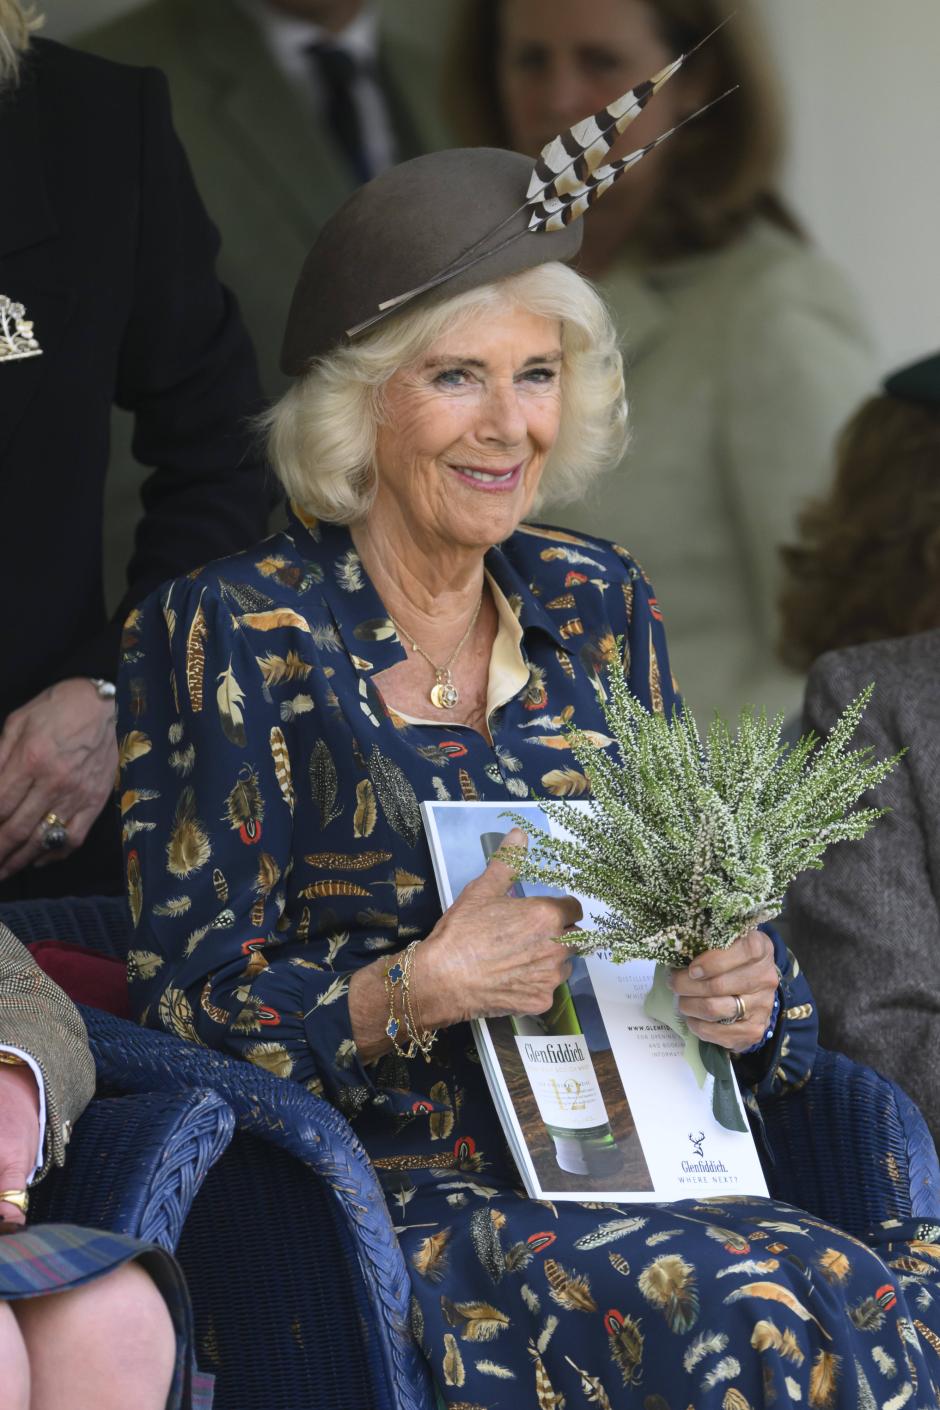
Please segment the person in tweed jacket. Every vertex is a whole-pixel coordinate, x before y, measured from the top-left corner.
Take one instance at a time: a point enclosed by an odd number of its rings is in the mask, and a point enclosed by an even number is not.
[[[71,1128],[93,1096],[95,1071],[85,1029],[77,1009],[4,924],[0,925],[0,1234],[0,1374],[0,1410],[121,1410],[206,1409],[211,1403],[211,1382],[193,1373],[188,1340],[190,1313],[183,1277],[170,1255],[123,1235],[62,1224],[26,1227],[29,1185],[44,1176],[52,1164],[63,1165]],[[108,1333],[120,1324],[120,1338]]]
[[[940,349],[889,375],[879,394],[865,402],[842,433],[835,477],[828,493],[803,511],[800,540],[784,552],[789,582],[781,603],[783,655],[793,667],[810,669],[802,727],[824,734],[849,702],[873,681],[876,689],[854,741],[883,757],[907,750],[899,765],[865,802],[890,811],[864,840],[826,855],[824,870],[802,872],[789,890],[787,904],[792,937],[819,1005],[820,1041],[880,1070],[900,1084],[918,1103],[936,1140],[940,1140],[940,881],[940,574],[940,354]]]

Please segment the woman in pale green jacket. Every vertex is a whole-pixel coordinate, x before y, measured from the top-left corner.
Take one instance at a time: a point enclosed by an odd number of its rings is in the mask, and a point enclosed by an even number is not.
[[[739,89],[651,154],[599,203],[586,229],[580,270],[597,281],[624,337],[632,438],[625,461],[564,517],[566,526],[618,539],[654,566],[677,675],[700,719],[750,703],[787,711],[797,706],[802,682],[774,659],[777,545],[792,538],[798,509],[826,483],[835,433],[873,381],[873,357],[857,302],[842,276],[810,246],[774,192],[782,140],[775,80],[744,0],[479,0],[469,0],[466,28],[458,28],[449,90],[463,139],[535,152],[553,134],[619,95],[703,38],[734,9],[734,17],[658,95],[620,140],[614,156],[633,150],[735,84]]]

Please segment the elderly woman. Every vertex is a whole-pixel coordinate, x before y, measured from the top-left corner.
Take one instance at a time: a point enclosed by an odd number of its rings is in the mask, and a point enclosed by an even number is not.
[[[30,1186],[63,1160],[72,1127],[94,1092],[94,1065],[82,1019],[70,1000],[37,965],[7,927],[0,923],[0,1235],[0,1333],[0,1410],[175,1410],[212,1404],[211,1379],[195,1375],[189,1366],[191,1314],[182,1275],[166,1251],[109,1231],[58,1224],[26,1225]]]
[[[288,531],[168,586],[128,623],[121,693],[121,781],[128,891],[137,936],[130,957],[131,996],[143,1021],[234,1053],[323,1094],[350,1117],[384,1181],[414,1282],[414,1329],[447,1404],[631,1404],[739,1408],[802,1397],[810,1404],[857,1406],[870,1382],[887,1398],[916,1374],[922,1395],[931,1378],[923,1355],[880,1310],[877,1365],[845,1311],[893,1280],[872,1252],[832,1230],[762,1200],[617,1209],[524,1199],[467,1028],[475,1016],[545,1012],[570,963],[558,938],[580,913],[573,900],[508,897],[514,876],[498,857],[442,916],[418,809],[421,798],[511,800],[554,791],[568,755],[562,722],[601,731],[604,671],[621,668],[646,706],[671,712],[677,703],[660,615],[647,578],[624,549],[528,522],[542,505],[576,497],[622,449],[623,381],[614,332],[598,295],[564,264],[578,251],[580,222],[531,233],[522,206],[532,165],[513,153],[473,150],[421,157],[366,185],[327,225],[302,272],[288,326],[283,363],[298,381],[269,415],[274,463],[295,505]],[[808,1076],[816,1036],[811,1002],[796,965],[766,934],[755,931],[675,976],[676,999],[694,1031],[741,1054],[741,1078],[780,1091]],[[411,942],[412,1025],[386,975]]]
[[[556,130],[605,104],[733,16],[649,107],[628,137],[636,147],[728,89],[738,90],[651,155],[629,180],[619,183],[588,221],[579,269],[598,283],[627,349],[631,439],[628,455],[603,482],[558,516],[565,526],[625,539],[642,561],[653,561],[678,678],[694,686],[693,707],[706,720],[715,708],[729,715],[746,703],[787,710],[798,705],[800,682],[774,657],[775,599],[780,580],[773,547],[792,535],[801,502],[824,486],[836,431],[871,386],[875,366],[857,300],[841,274],[806,240],[777,193],[784,139],[777,78],[749,0],[464,0],[465,22],[454,37],[454,60],[447,85],[462,141],[506,146],[534,155]]]

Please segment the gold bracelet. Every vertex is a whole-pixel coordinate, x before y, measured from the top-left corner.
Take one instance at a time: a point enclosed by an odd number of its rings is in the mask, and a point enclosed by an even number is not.
[[[0,1051],[0,1065],[4,1065],[16,1067],[24,1067],[28,1066],[24,1059],[18,1055],[7,1051]]]
[[[412,968],[420,941],[414,941],[406,948],[403,968],[402,987],[403,993],[402,997],[403,1009],[412,1045],[421,1053],[427,1063],[431,1061],[430,1052],[438,1035],[436,1030],[426,1029],[419,1015],[417,1000],[412,994],[411,987]]]
[[[384,985],[389,1004],[388,1019],[385,1028],[386,1035],[390,1038],[394,1051],[401,1057],[408,1059],[413,1058],[417,1050],[413,1037],[406,1048],[398,1040],[403,1020],[408,1028],[403,998],[401,1020],[396,1013],[395,998],[397,988],[401,986],[404,995],[405,967],[400,956],[392,956],[386,965],[384,973]]]

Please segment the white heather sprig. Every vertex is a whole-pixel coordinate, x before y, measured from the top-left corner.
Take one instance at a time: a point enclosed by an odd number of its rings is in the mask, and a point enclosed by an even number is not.
[[[864,793],[882,781],[901,757],[878,761],[870,748],[851,750],[848,746],[874,690],[871,685],[850,704],[822,743],[809,734],[789,750],[781,741],[782,714],[769,721],[764,713],[742,711],[736,735],[717,716],[702,739],[691,713],[676,714],[672,722],[645,709],[630,693],[624,675],[616,668],[609,673],[609,698],[603,706],[607,729],[615,744],[600,751],[577,727],[566,730],[573,753],[590,784],[591,794],[583,811],[558,800],[539,800],[544,812],[572,836],[562,839],[532,828],[528,850],[506,849],[521,878],[600,900],[608,911],[593,931],[564,936],[581,954],[608,949],[616,961],[643,957],[678,968],[706,949],[725,948],[751,927],[779,914],[785,889],[801,870],[822,867],[823,852],[834,842],[862,838],[885,809],[855,808]],[[509,814],[517,824],[530,831],[529,820]]]

